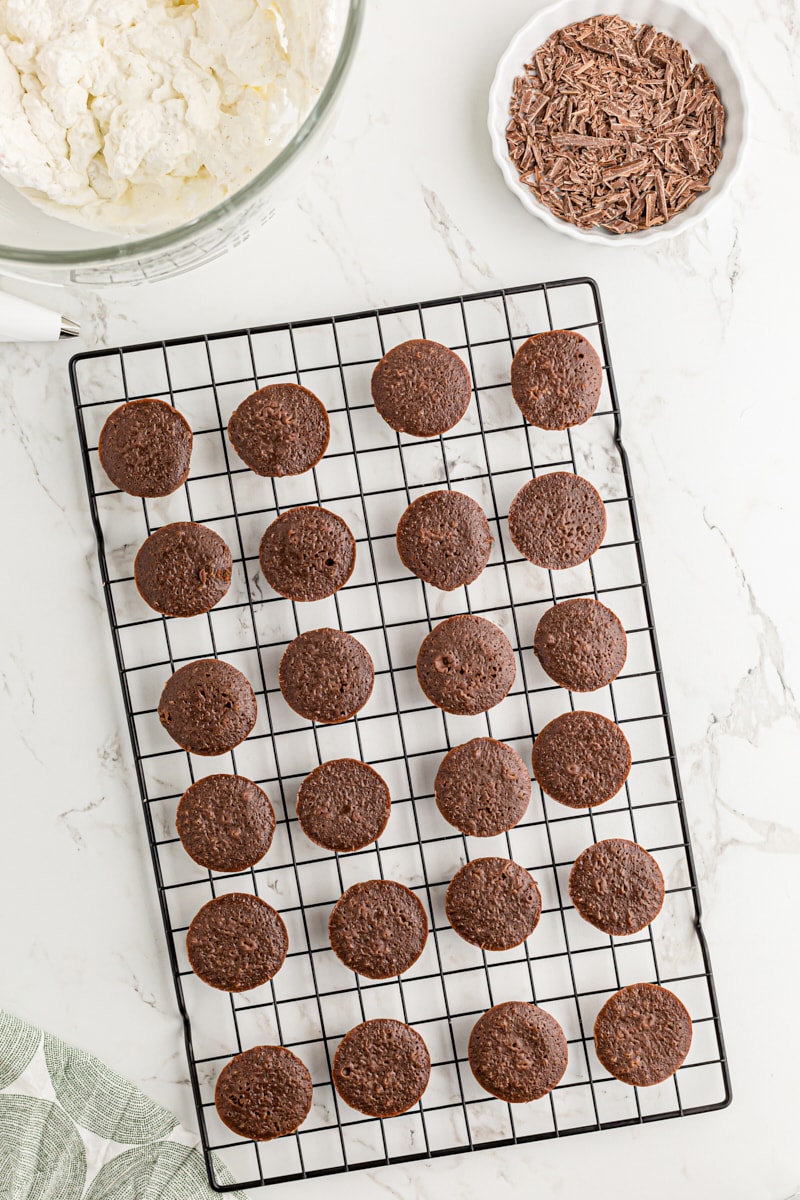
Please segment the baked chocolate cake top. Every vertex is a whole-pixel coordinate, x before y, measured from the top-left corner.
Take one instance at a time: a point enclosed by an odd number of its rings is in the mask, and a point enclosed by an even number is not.
[[[256,1046],[236,1056],[222,1069],[215,1088],[215,1107],[223,1123],[239,1136],[260,1141],[268,1141],[294,1132],[308,1116],[312,1102],[312,1083],[309,1071],[298,1057],[282,1046]]]
[[[575,598],[558,603],[544,613],[534,634],[534,652],[546,673],[561,686],[575,692],[594,691],[611,683],[622,670],[627,656],[627,639],[623,626],[615,613],[597,600],[586,598]]]
[[[374,667],[371,657],[365,647],[353,636],[336,629],[322,628],[302,633],[291,642],[284,652],[279,665],[279,684],[285,700],[294,711],[312,721],[333,724],[348,720],[368,702],[374,683]]]
[[[445,906],[448,919],[456,932],[467,941],[486,950],[508,950],[520,944],[534,931],[541,915],[542,901],[538,886],[527,870],[508,858],[488,857],[473,860],[460,869],[452,879],[446,893]]]
[[[496,1005],[481,1016],[473,1028],[468,1045],[469,1062],[476,1079],[486,1091],[508,1103],[520,1103],[536,1100],[551,1092],[564,1075],[568,1060],[568,1046],[562,1027],[550,1014],[530,1003],[511,1001]]]
[[[459,715],[473,715],[484,712],[500,702],[510,690],[516,674],[516,664],[511,644],[502,630],[494,623],[482,617],[471,615],[458,615],[442,621],[424,638],[417,659],[417,673],[420,685],[427,698],[446,712]]]
[[[537,477],[525,484],[512,501],[508,518],[510,536],[515,546],[529,561],[545,569],[560,570],[574,567],[586,561],[599,547],[605,536],[607,524],[605,506],[597,491],[587,480],[573,473],[559,471]]]
[[[332,595],[347,582],[354,570],[356,555],[356,542],[343,518],[322,507],[305,506],[291,509],[281,515],[267,527],[260,544],[259,559],[262,572],[266,580],[280,595],[296,601],[317,601]]]
[[[231,415],[228,426],[229,439],[240,458],[259,476],[278,477],[301,474],[315,466],[326,452],[330,436],[330,424],[324,405],[311,391],[295,383],[275,383],[264,387],[247,397]]]
[[[405,511],[398,524],[396,537],[399,556],[408,570],[430,585],[448,591],[473,582],[481,573],[489,560],[492,538],[486,516],[479,504],[469,496],[456,491],[440,490],[421,495]]]
[[[288,947],[288,936],[283,920],[274,908],[254,895],[243,893],[226,893],[205,904],[190,923],[186,942],[189,962],[196,975],[214,988],[231,992],[240,992],[257,987],[274,977],[284,962]]]
[[[444,819],[467,836],[493,837],[512,828],[521,820],[527,809],[531,792],[531,780],[526,766],[518,754],[504,743],[488,737],[478,737],[452,749],[445,755],[438,769],[434,786],[436,803]]]
[[[614,936],[626,936],[642,930],[656,918],[662,908],[665,892],[663,876],[657,861],[636,842],[614,837],[590,846],[579,855],[572,868],[569,879],[569,894],[576,909],[585,920],[605,933]]]
[[[561,430],[584,423],[595,412],[602,387],[602,365],[596,351],[584,336],[576,332],[557,330],[534,335],[521,345],[514,356],[511,368],[511,384],[513,397],[525,417],[531,424],[546,430]]]
[[[158,707],[158,714],[162,725],[179,746],[189,752],[206,756],[215,756],[230,751],[246,739],[254,727],[257,716],[256,698],[250,683],[241,672],[228,663],[217,659],[201,659],[187,664],[175,671],[163,689]]]
[[[351,970],[372,979],[384,979],[403,973],[415,963],[422,953],[428,935],[428,922],[424,907],[414,893],[399,883],[388,880],[373,880],[352,885],[335,904],[330,917],[328,929],[331,946],[338,958]]]
[[[334,852],[353,852],[365,847],[380,837],[387,825],[391,807],[389,788],[376,770],[361,761],[347,758],[327,761],[313,770],[301,783],[297,799],[297,816],[304,833],[314,843]]]
[[[687,1010],[678,998],[668,989],[649,983],[639,983],[622,988],[608,999],[596,1018],[594,1029],[595,1050],[603,1067],[618,1080],[636,1086],[651,1086],[662,1082],[675,1073],[685,1060],[692,1042],[692,1024]]]
[[[373,372],[371,387],[376,410],[393,430],[422,438],[434,437],[452,428],[465,414],[471,398],[471,381],[469,371],[461,358],[442,344],[425,339],[414,339],[394,347],[385,354]]]
[[[167,616],[186,617],[208,612],[223,598],[229,589],[232,575],[232,560],[230,550],[226,543],[216,532],[204,525],[193,522],[178,522],[162,527],[148,537],[137,553],[134,564],[134,577],[139,592],[150,607]]]
[[[154,399],[142,399],[127,402],[112,412],[101,430],[98,447],[100,461],[111,482],[119,489],[132,495],[151,498],[169,495],[184,483],[189,473],[193,438],[190,427],[182,415],[168,403]]]
[[[176,815],[176,828],[184,848],[193,860],[209,870],[220,872],[239,872],[249,869],[266,854],[272,842],[276,824],[273,808],[266,794],[253,781],[237,775],[214,774],[200,779],[190,786],[181,798]]]
[[[350,1030],[337,1048],[332,1067],[332,1079],[337,1092],[350,1107],[371,1117],[388,1118],[405,1112],[418,1102],[427,1087],[430,1075],[430,1056],[423,1037],[408,1025],[396,1020],[379,1018],[367,1021]]]
[[[536,738],[532,753],[533,774],[543,791],[558,802],[572,808],[589,808],[604,803],[620,791],[630,772],[632,759],[630,746],[624,733],[616,723],[597,713],[579,710],[560,715],[545,726]]]

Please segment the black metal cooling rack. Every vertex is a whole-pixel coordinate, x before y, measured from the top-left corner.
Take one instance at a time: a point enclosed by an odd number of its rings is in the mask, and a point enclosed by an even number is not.
[[[216,1174],[215,1153],[247,1187],[707,1112],[729,1104],[731,1092],[636,514],[601,303],[594,280],[572,279],[326,318],[89,353],[72,359],[71,378],[101,571],[211,1186],[232,1191]],[[545,677],[531,651],[537,618],[554,602],[577,594],[600,597],[621,616],[629,637],[626,669],[611,686],[578,701],[619,721],[633,747],[634,766],[623,792],[598,810],[572,812],[543,797],[536,785],[525,821],[499,839],[466,839],[443,822],[432,798],[434,772],[446,750],[470,737],[488,733],[513,745],[528,762],[534,733],[575,700]],[[185,953],[185,928],[205,900],[230,889],[259,893],[279,908],[289,929],[290,951],[282,971],[265,987],[234,997],[215,992],[192,976]],[[548,1099],[512,1107],[481,1092],[465,1061],[469,1031],[482,1010],[505,999],[534,1000],[560,1020],[571,1048],[567,1074]],[[413,671],[419,642],[438,619],[462,611],[486,614],[506,630],[518,655],[517,683],[503,703],[477,719],[446,716],[425,702]],[[678,1074],[657,1088],[634,1089],[608,1077],[593,1052],[593,1018],[610,993],[637,980],[665,983],[683,999],[694,1020],[693,1050]],[[417,891],[430,916],[431,935],[421,960],[401,979],[374,983],[349,973],[332,955],[325,932],[329,908],[348,885],[377,875],[396,879]],[[198,773],[237,770],[267,789],[280,821],[272,849],[256,869],[236,875],[214,875],[191,863],[176,837],[174,815],[181,794]],[[422,442],[395,435],[370,404],[369,377],[386,348],[415,335],[447,343],[467,360],[474,378],[474,399],[464,420],[445,436]],[[390,1121],[371,1120],[347,1108],[330,1085],[330,1065],[338,1040],[357,1022],[376,1015],[395,1015],[423,1033],[432,1055],[431,1081],[420,1106]],[[567,572],[545,573],[520,558],[507,535],[509,501],[531,474],[556,468],[584,473],[602,493],[610,520],[606,540],[588,564]],[[333,432],[328,455],[307,476],[265,481],[246,470],[229,447],[224,433],[231,410],[254,388],[281,378],[304,383],[327,403]],[[156,706],[164,681],[180,663],[211,653],[244,669],[259,696],[260,719],[248,741],[222,760],[196,759],[177,749],[158,724]],[[396,522],[409,501],[435,486],[466,490],[484,505],[495,537],[490,565],[473,585],[448,595],[429,588],[403,570],[393,545]],[[151,530],[178,518],[204,521],[224,535],[234,554],[234,579],[228,596],[211,614],[184,621],[159,617],[140,600],[131,575],[134,553]],[[98,430],[117,403],[142,396],[164,397],[183,412],[195,432],[192,471],[184,488],[165,500],[136,500],[112,489],[97,459]],[[258,574],[257,544],[269,519],[297,503],[323,503],[347,519],[359,543],[356,573],[336,597],[300,606],[272,594]],[[213,1106],[213,1085],[222,1066],[238,1051],[271,1040],[289,1046],[308,1064],[315,1086],[312,1114],[295,1135],[264,1145],[237,1138],[220,1123]],[[594,343],[605,368],[598,412],[584,425],[562,434],[534,430],[523,421],[509,393],[509,367],[515,349],[530,334],[553,328],[578,329]],[[656,855],[668,883],[664,910],[651,927],[630,939],[610,939],[583,922],[568,901],[567,878],[573,859],[587,844],[606,836],[632,837]],[[288,710],[276,682],[281,650],[299,630],[337,625],[360,637],[376,661],[376,690],[363,712],[342,726],[312,726]],[[483,953],[455,936],[444,915],[444,891],[466,858],[507,853],[533,871],[543,893],[543,918],[528,943],[506,954]],[[294,817],[294,797],[304,775],[324,759],[346,754],[371,762],[390,783],[394,810],[381,842],[354,855],[328,855],[307,842]]]

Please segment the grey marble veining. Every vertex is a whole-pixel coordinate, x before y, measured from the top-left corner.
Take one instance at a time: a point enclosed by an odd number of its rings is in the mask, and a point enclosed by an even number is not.
[[[585,248],[538,225],[506,190],[492,163],[483,124],[486,93],[497,57],[530,8],[520,0],[498,7],[444,0],[435,5],[374,0],[338,127],[318,165],[297,181],[296,197],[247,245],[198,273],[142,288],[65,293],[63,309],[83,322],[78,347],[0,347],[0,484],[3,490],[4,585],[0,593],[0,701],[5,861],[0,883],[2,908],[0,1004],[99,1054],[193,1125],[193,1107],[104,609],[66,373],[70,350],[315,315],[507,284],[590,273],[603,292],[696,856],[736,1096],[731,1110],[706,1117],[285,1187],[280,1197],[363,1196],[517,1195],[624,1197],[668,1197],[784,1200],[797,1195],[796,1082],[800,1058],[797,1027],[800,818],[796,791],[800,689],[798,419],[795,332],[800,251],[791,225],[798,187],[800,20],[792,0],[713,0],[703,8],[740,51],[752,105],[752,142],[734,191],[704,225],[650,250]]]

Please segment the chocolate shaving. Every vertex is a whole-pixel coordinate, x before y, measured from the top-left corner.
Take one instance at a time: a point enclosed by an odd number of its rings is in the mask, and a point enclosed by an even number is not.
[[[621,234],[664,224],[706,190],[722,156],[725,114],[717,89],[702,64],[694,64],[682,45],[649,25],[635,26],[619,16],[597,16],[559,30],[534,52],[522,75],[514,80],[507,131],[507,147],[525,185],[556,215],[586,229],[601,227]]]

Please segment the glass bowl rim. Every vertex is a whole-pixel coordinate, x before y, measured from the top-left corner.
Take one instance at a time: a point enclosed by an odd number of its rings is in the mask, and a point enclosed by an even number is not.
[[[90,249],[55,251],[43,251],[0,244],[0,261],[48,267],[71,266],[92,266],[106,263],[123,262],[175,249],[194,235],[201,233],[212,227],[222,218],[236,212],[278,177],[313,133],[331,107],[352,62],[366,6],[366,0],[348,0],[348,11],[341,42],[331,71],[315,103],[297,131],[271,162],[240,189],[191,221],[158,234]]]

